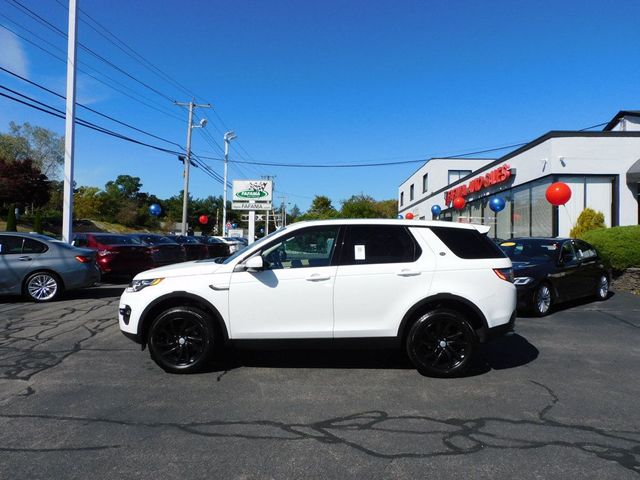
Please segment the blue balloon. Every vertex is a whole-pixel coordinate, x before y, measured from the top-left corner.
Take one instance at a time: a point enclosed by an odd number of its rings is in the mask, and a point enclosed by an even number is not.
[[[504,199],[501,197],[495,197],[490,200],[489,205],[490,209],[496,213],[502,211],[505,207],[506,203]]]
[[[233,229],[236,229],[237,227],[237,223],[233,223],[232,226]]]
[[[431,207],[431,211],[434,216],[439,216],[442,210],[440,206],[436,204]]]
[[[149,213],[152,215],[157,217],[158,216],[161,214],[162,210],[159,204],[153,204],[149,206]]]
[[[399,219],[403,219],[405,217],[401,214],[398,214],[397,218]]]

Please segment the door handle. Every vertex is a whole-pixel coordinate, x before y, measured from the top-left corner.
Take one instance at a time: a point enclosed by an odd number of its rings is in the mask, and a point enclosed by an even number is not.
[[[20,261],[31,261],[32,259],[31,257],[27,256],[22,256],[17,259]]]
[[[306,278],[307,281],[311,281],[312,282],[329,280],[332,277],[328,276],[324,276],[316,273],[317,274],[312,274]]]
[[[404,269],[397,273],[398,276],[409,277],[413,276],[417,276],[421,274],[421,272],[413,270],[408,269]]]

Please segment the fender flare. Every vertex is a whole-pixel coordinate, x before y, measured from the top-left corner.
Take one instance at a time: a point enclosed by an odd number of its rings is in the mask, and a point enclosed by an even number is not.
[[[474,325],[474,329],[482,341],[488,329],[488,324],[485,316],[479,308],[474,303],[463,297],[449,293],[440,293],[425,298],[414,304],[405,314],[399,326],[397,335],[399,339],[403,339],[408,326],[415,315],[422,307],[430,303],[443,301],[459,303],[470,309],[475,315],[482,325]]]
[[[210,313],[214,319],[222,334],[224,343],[228,343],[229,337],[227,328],[222,316],[214,305],[206,299],[198,295],[183,291],[176,291],[163,295],[157,298],[147,305],[140,316],[138,323],[138,336],[141,340],[143,344],[146,344],[146,332],[148,321],[148,316],[151,311],[160,304],[173,299],[186,299],[204,305],[208,313]]]

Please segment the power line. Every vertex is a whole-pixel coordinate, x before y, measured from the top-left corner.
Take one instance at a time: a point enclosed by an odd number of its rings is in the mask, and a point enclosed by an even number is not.
[[[83,103],[76,102],[77,105],[91,112],[138,132],[173,145],[184,150],[184,147],[177,143],[166,139],[134,126],[103,113],[97,110],[82,104]],[[62,99],[66,100],[66,96],[58,93],[38,83],[24,77],[1,66],[0,65],[0,70],[5,72],[13,76]]]
[[[167,116],[178,120],[185,123],[184,119],[146,102],[108,83],[83,69],[78,67],[79,71],[111,89],[118,92],[143,105]],[[18,33],[5,25],[0,26],[30,44],[43,51],[49,55],[63,63],[66,63],[66,59],[59,56]],[[158,103],[141,95],[125,85],[82,61],[78,62],[91,69],[118,85],[132,92],[142,98],[148,101],[152,101],[157,104]],[[41,40],[53,46],[51,43],[43,39],[22,25],[21,27]],[[18,25],[20,25],[15,22],[11,22]],[[53,47],[59,50],[59,47]]]

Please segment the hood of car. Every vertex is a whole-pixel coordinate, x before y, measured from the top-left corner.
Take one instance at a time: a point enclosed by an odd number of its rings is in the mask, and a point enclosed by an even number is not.
[[[178,263],[156,268],[142,272],[134,277],[137,279],[147,279],[163,277],[163,278],[176,277],[188,275],[189,276],[214,273],[220,269],[223,265],[215,262],[211,259],[207,259],[205,260],[198,260],[187,262]]]

